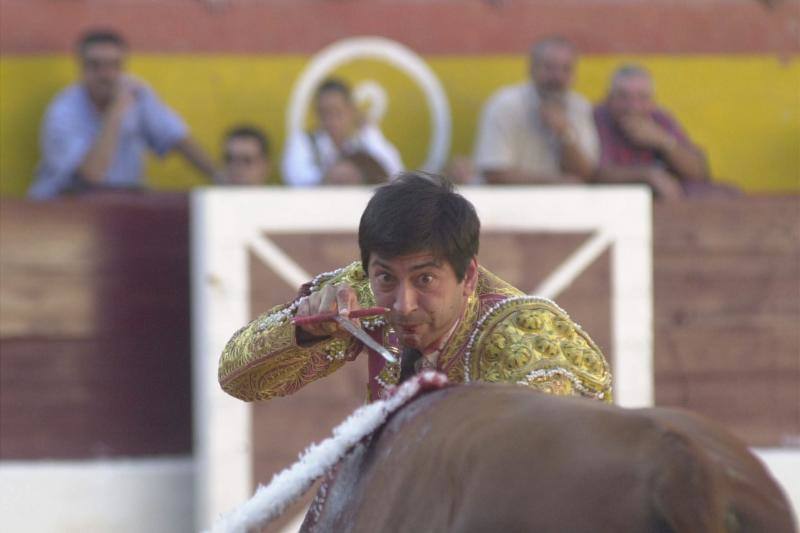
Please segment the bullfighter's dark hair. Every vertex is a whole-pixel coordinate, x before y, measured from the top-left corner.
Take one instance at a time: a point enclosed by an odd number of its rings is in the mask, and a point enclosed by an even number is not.
[[[422,251],[430,252],[434,257],[446,260],[452,267],[459,282],[463,280],[468,264],[478,254],[479,244],[480,222],[472,204],[454,190],[453,183],[443,176],[421,172],[409,172],[400,175],[388,184],[377,189],[361,217],[359,228],[359,243],[363,268],[366,273],[371,253],[376,253],[387,259]]]

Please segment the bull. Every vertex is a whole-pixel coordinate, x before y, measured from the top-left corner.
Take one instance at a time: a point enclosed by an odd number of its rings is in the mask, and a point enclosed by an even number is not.
[[[585,399],[554,397],[514,385],[474,384],[446,388],[423,395],[402,408],[368,439],[353,448],[321,490],[300,531],[309,532],[543,532],[596,533],[617,532],[674,533],[795,533],[792,513],[786,497],[758,459],[738,439],[717,424],[687,411],[663,408],[625,409]]]

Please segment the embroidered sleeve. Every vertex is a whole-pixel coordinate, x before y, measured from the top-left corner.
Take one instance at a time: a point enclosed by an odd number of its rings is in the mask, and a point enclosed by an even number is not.
[[[587,396],[608,402],[612,401],[611,376],[607,361],[598,347],[582,329],[570,319],[568,315],[553,302],[543,298],[526,296],[503,300],[490,310],[481,318],[469,343],[466,359],[466,381],[508,382],[529,386],[550,394]]]
[[[302,289],[298,298],[287,304],[278,306],[265,313],[235,333],[224,349],[219,364],[219,380],[222,387],[229,394],[245,401],[262,400],[290,394],[307,384],[331,373],[339,368],[348,360],[354,359],[362,349],[361,344],[353,339],[326,338],[309,346],[298,346],[296,339],[296,329],[291,320],[295,313],[299,297],[320,290],[324,285],[346,282],[355,288],[362,306],[372,306],[374,301],[367,279],[358,262],[336,271],[319,275]]]

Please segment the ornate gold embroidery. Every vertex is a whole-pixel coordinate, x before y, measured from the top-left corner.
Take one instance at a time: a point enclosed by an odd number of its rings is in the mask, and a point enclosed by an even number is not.
[[[449,380],[458,383],[465,381],[465,372],[463,360],[463,349],[473,334],[475,326],[481,312],[480,298],[489,295],[496,295],[508,297],[519,296],[524,294],[483,267],[479,267],[479,276],[475,291],[468,301],[466,310],[461,322],[455,331],[440,355],[437,365],[440,369],[445,369]],[[461,360],[453,361],[456,357]]]
[[[479,322],[467,350],[467,380],[499,381],[525,384],[555,394],[579,394],[611,400],[611,377],[606,360],[600,350],[587,334],[568,317],[565,312],[549,300],[533,297],[518,297],[502,301],[484,315]]]
[[[224,390],[235,397],[249,401],[290,394],[309,382],[325,376],[342,366],[348,351],[353,344],[353,340],[328,339],[309,347],[299,347],[295,341],[295,327],[291,321],[297,306],[296,302],[276,307],[265,313],[237,332],[227,344],[221,357],[219,369],[219,380]],[[318,276],[312,282],[310,291],[315,292],[326,285],[347,282],[356,290],[362,306],[374,306],[374,299],[367,278],[357,261],[344,268]]]
[[[477,380],[521,383],[554,394],[579,394],[611,400],[611,378],[606,361],[598,347],[557,305],[545,299],[529,297],[481,267],[475,294],[469,299],[464,316],[440,355],[437,364],[453,382]],[[290,322],[297,306],[296,301],[283,306],[277,306],[234,334],[222,354],[219,371],[220,383],[228,393],[245,400],[265,399],[292,393],[309,382],[324,377],[342,366],[353,346],[353,340],[329,339],[310,347],[298,347],[295,342],[295,328]],[[346,282],[355,288],[362,306],[373,306],[375,302],[368,279],[358,261],[347,267],[317,276],[310,284],[312,293],[329,284]],[[385,364],[376,378],[384,388],[394,385],[399,381],[400,364]],[[398,355],[400,350],[388,342],[394,332],[379,319],[363,323],[367,329],[383,328],[384,345]],[[504,298],[487,311],[486,304],[498,298]]]
[[[392,363],[386,362],[384,368],[377,374],[376,379],[381,386],[385,389],[395,385],[399,382],[400,374],[400,359],[401,351],[398,346],[393,345],[388,341],[394,334],[394,330],[389,326],[385,326],[383,334],[383,344],[391,352],[397,356],[397,363]]]

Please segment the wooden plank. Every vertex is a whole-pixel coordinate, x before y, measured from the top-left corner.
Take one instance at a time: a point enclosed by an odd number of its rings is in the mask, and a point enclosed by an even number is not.
[[[656,203],[653,210],[654,230],[654,241],[657,255],[661,256],[671,250],[679,253],[699,249],[714,250],[718,253],[743,253],[748,255],[800,253],[800,195],[779,196],[752,196],[722,200],[696,200],[667,204]]]
[[[654,207],[655,372],[657,404],[689,408],[724,423],[751,445],[767,446],[796,445],[800,436],[800,270],[800,195],[782,197],[749,197],[730,200],[692,201]]]
[[[169,339],[149,335],[140,338],[74,339],[3,339],[0,366],[0,460],[51,459],[78,459],[96,457],[120,457],[188,454],[191,450],[191,402],[189,368],[188,335],[180,333]]]
[[[717,370],[720,374],[739,373],[746,375],[755,370],[769,370],[777,372],[800,370],[800,357],[798,357],[798,329],[797,324],[784,323],[762,327],[755,325],[743,327],[733,327],[726,325],[695,325],[658,329],[659,339],[658,346],[659,350],[655,366],[658,377],[663,373],[684,372],[690,375],[695,373],[706,374]]]
[[[6,200],[0,201],[0,299],[3,305],[0,314],[0,459],[17,459],[184,454],[191,450],[188,206],[186,195],[103,195],[41,203]]]
[[[800,374],[793,372],[748,373],[735,370],[726,375],[688,374],[676,375],[666,379],[658,374],[656,400],[658,405],[686,408],[704,415],[724,425],[751,446],[797,446],[800,436],[797,430],[800,425],[800,416],[796,407],[800,404]]]

